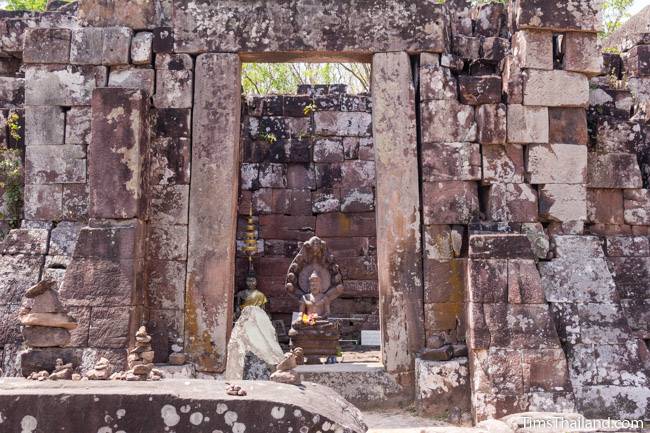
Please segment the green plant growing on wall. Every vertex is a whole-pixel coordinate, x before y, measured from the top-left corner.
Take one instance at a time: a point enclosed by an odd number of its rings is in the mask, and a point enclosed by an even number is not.
[[[5,5],[3,9],[16,11],[18,10],[41,11],[45,11],[47,4],[47,0],[8,0]]]
[[[311,102],[310,104],[304,107],[303,112],[305,116],[309,116],[317,111],[317,108],[314,102]]]
[[[10,136],[16,141],[20,141],[21,137],[19,132],[22,128],[19,124],[20,117],[16,112],[10,114],[6,121],[6,125],[9,131]]]
[[[617,30],[630,15],[628,11],[634,2],[634,0],[605,0],[602,5],[603,24],[604,30],[601,34],[602,37],[606,37]]]
[[[23,178],[21,156],[19,149],[10,149],[5,145],[0,145],[0,189],[5,212],[0,212],[0,219],[7,220],[14,228],[19,223],[23,202],[23,188],[22,190]],[[20,133],[21,127],[19,124],[20,118],[18,114],[14,112],[9,115],[4,125],[9,134],[15,141],[19,141],[21,137]]]
[[[273,133],[260,132],[259,137],[266,141],[270,144],[273,144],[278,141],[278,140],[277,136]]]
[[[20,154],[19,150],[6,148],[3,145],[0,149],[0,191],[4,192],[2,198],[4,202],[4,208],[5,212],[0,212],[0,219],[7,220],[12,227],[16,228],[19,224],[23,202],[22,177],[22,167]]]

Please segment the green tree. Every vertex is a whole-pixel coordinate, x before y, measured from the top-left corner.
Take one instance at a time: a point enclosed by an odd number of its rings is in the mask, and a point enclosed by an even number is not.
[[[368,92],[370,88],[370,64],[354,63],[245,63],[242,68],[242,84],[245,94],[256,94],[261,95],[273,93],[278,94],[288,94],[295,93],[300,84],[346,84],[352,93]]]
[[[47,4],[47,0],[7,0],[4,9],[17,11],[18,10],[43,11],[46,9]]]
[[[602,12],[603,16],[603,25],[604,29],[601,35],[605,37],[617,30],[630,15],[628,11],[634,2],[634,0],[605,0],[603,4],[603,8]]]

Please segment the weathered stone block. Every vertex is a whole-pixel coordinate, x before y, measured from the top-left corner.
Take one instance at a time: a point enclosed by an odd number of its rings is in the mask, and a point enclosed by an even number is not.
[[[86,181],[86,156],[84,146],[72,145],[49,145],[37,146],[27,146],[25,160],[25,172],[26,180],[31,184],[43,184],[82,183]]]
[[[133,64],[146,65],[151,64],[153,57],[152,42],[153,44],[153,33],[149,32],[137,32],[133,38],[131,44],[131,60]]]
[[[500,37],[486,37],[483,41],[482,46],[483,54],[483,58],[490,61],[495,62],[501,62],[506,56],[510,48],[510,42],[508,39]]]
[[[314,142],[313,157],[314,162],[341,162],[345,160],[343,141],[341,138],[322,138],[324,139],[319,139]]]
[[[53,221],[60,220],[63,212],[63,208],[62,199],[63,189],[61,184],[51,185],[32,185],[26,184],[24,191],[24,211],[25,219],[32,220],[38,220]]]
[[[71,221],[82,221],[88,219],[89,188],[87,183],[82,183],[78,184],[62,184],[62,215],[64,219]]]
[[[192,108],[193,74],[191,70],[174,70],[156,69],[156,92],[153,98],[154,106],[158,108]]]
[[[606,238],[606,248],[607,256],[612,257],[631,257],[638,256],[645,257],[650,256],[650,238],[643,236],[610,236]]]
[[[586,189],[584,185],[551,184],[547,184],[539,188],[539,211],[540,217],[546,220],[557,221],[561,222],[568,221],[581,221],[586,220],[587,216],[586,206]]]
[[[535,260],[515,260],[508,260],[508,303],[513,304],[541,304],[545,303],[543,286],[541,280],[536,264]]]
[[[25,78],[4,77],[0,77],[0,104],[3,106],[21,106],[24,104],[25,96]]]
[[[424,303],[460,303],[464,302],[466,266],[467,266],[466,259],[437,260],[431,259],[424,259]]]
[[[507,109],[508,139],[509,143],[520,143],[524,144],[531,143],[547,143],[549,139],[549,122],[548,109],[545,107],[531,107],[515,104],[510,104]]]
[[[191,109],[160,109],[155,111],[154,122],[154,128],[156,135],[150,145],[150,174],[152,183],[165,184],[189,184],[190,176],[190,157]]]
[[[96,307],[92,308],[91,318],[88,336],[88,342],[89,346],[97,348],[112,348],[116,349],[128,347],[131,336],[130,333],[132,325],[132,317],[135,313],[134,307],[123,307],[113,306],[111,307]]]
[[[108,27],[103,29],[104,34],[103,39],[103,44],[102,63],[106,65],[124,65],[129,64],[130,49],[133,32],[130,28],[124,27]]]
[[[600,75],[603,67],[603,58],[596,33],[572,32],[567,32],[564,36],[562,41],[564,45],[564,70],[578,72],[588,75]]]
[[[145,288],[149,307],[156,309],[171,309],[182,310],[184,306],[186,266],[183,262],[160,260],[149,260],[147,264],[147,283]]]
[[[88,166],[90,191],[90,215],[97,218],[131,218],[141,214],[141,171],[146,147],[147,117],[147,99],[140,90],[108,88],[96,90],[93,95],[92,108],[92,125],[93,135],[89,150]],[[112,184],[112,188],[105,187]]]
[[[146,94],[151,96],[154,92],[154,69],[148,69],[125,67],[113,67],[109,76],[108,87],[116,87],[138,89],[142,90]]]
[[[627,121],[627,116],[622,120],[612,116],[599,116],[596,120],[596,129],[595,134],[596,136],[595,151],[602,153],[636,153],[643,148],[646,138],[645,132],[638,122]]]
[[[107,71],[105,67],[97,66],[80,66],[71,65],[67,66],[29,66],[25,68],[26,85],[25,90],[25,105],[44,105],[69,106],[90,105],[94,88],[105,86],[107,81]]]
[[[479,210],[478,191],[477,184],[473,182],[452,181],[454,182],[423,182],[424,220],[425,225],[440,224],[466,224],[478,216]]]
[[[469,257],[477,259],[515,259],[520,258],[527,259],[531,259],[535,258],[530,242],[526,235],[512,234],[492,234],[488,235],[474,235],[470,236],[469,244]]]
[[[149,218],[153,223],[173,225],[185,225],[188,223],[189,203],[189,185],[152,185],[150,201],[148,212]]]
[[[417,1],[406,7],[391,8],[392,2],[382,0],[370,9],[353,1],[327,0],[316,5],[299,0],[284,4],[273,1],[266,0],[255,4],[245,2],[232,5],[216,3],[200,3],[193,7],[180,6],[174,9],[174,35],[177,52],[195,53],[200,52],[334,52],[348,51],[368,55],[379,52],[444,52],[447,45],[447,35],[448,19],[443,5],[432,4],[426,1]],[[249,23],[254,22],[266,31],[259,34],[250,32]],[[336,16],[347,17],[346,21],[332,22],[324,17],[331,16],[334,11]],[[230,38],[222,38],[222,34],[230,34]],[[231,16],[238,16],[239,20],[232,20]],[[214,29],[223,29],[215,34]],[[283,35],[277,38],[268,35]]]
[[[102,28],[86,27],[73,30],[72,37],[70,57],[71,64],[88,65],[125,65],[129,64],[129,59],[132,30],[125,27],[108,27]]]
[[[103,29],[99,28],[89,27],[76,29],[72,33],[70,59],[70,63],[74,64],[95,65],[103,64],[104,38],[104,34]]]
[[[38,145],[52,145],[63,144],[64,140],[65,120],[65,116],[61,107],[51,106],[27,106],[25,109],[25,138],[27,146]]]
[[[73,306],[93,306],[97,305],[122,307],[143,302],[141,296],[136,289],[140,283],[137,275],[142,272],[142,262],[129,259],[79,258],[72,261],[65,274],[64,281],[60,290],[60,298],[67,304]]]
[[[479,142],[484,145],[489,144],[505,144],[507,137],[507,112],[505,104],[487,104],[479,106],[476,110],[476,121],[478,130],[478,134],[477,138]]]
[[[587,191],[587,211],[588,221],[593,223],[608,224],[624,224],[624,208],[623,191],[616,189],[595,189],[589,188]]]
[[[632,77],[645,77],[650,76],[650,45],[637,45],[630,50],[625,61],[626,72]]]
[[[538,218],[538,207],[537,192],[532,186],[525,184],[499,183],[495,183],[490,186],[487,196],[487,216],[491,221],[508,222],[535,222]]]
[[[475,143],[423,143],[421,154],[422,176],[423,180],[431,182],[435,181],[464,180],[481,180],[481,153],[479,144]]]
[[[501,102],[501,96],[502,82],[500,76],[469,76],[463,75],[458,78],[460,103],[472,105],[497,104]]]
[[[512,40],[512,49],[514,60],[519,68],[527,68],[549,70],[553,70],[553,35],[551,32],[531,30],[521,30],[514,33]]]
[[[508,262],[505,260],[487,260],[473,259],[468,262],[468,286],[466,296],[467,302],[482,303],[506,303],[508,299]]]
[[[549,143],[587,145],[589,140],[586,111],[581,108],[549,108]]]
[[[482,180],[484,184],[501,183],[524,183],[524,174],[525,168],[523,146],[516,144],[501,145],[497,144],[493,145],[482,145]]]
[[[189,70],[193,69],[193,62],[192,57],[186,54],[161,54],[156,56],[155,67],[156,69],[173,70]],[[270,114],[266,113],[266,115],[280,115],[283,113],[276,113]]]
[[[152,258],[162,260],[172,260],[181,261],[187,259],[187,226],[183,225],[157,225],[149,227],[147,238],[147,243],[150,248],[150,254]]]
[[[513,6],[513,14],[518,28],[526,28],[556,30],[596,32],[601,30],[600,9],[602,1],[598,0],[579,0],[572,4],[571,13],[567,12],[566,3],[558,3],[554,1],[542,0],[518,0]]]
[[[371,135],[372,121],[372,117],[370,113],[358,112],[316,112],[314,116],[315,130],[315,134],[325,136],[355,136],[362,137]]]
[[[480,57],[481,38],[477,37],[467,36],[460,34],[455,34],[452,38],[452,53],[456,55],[462,59],[476,59]]]
[[[589,100],[589,82],[587,77],[580,73],[557,70],[549,71],[529,69],[524,73],[523,90],[523,101],[524,105],[567,107],[587,107]]]
[[[80,258],[132,259],[144,257],[140,243],[144,236],[143,235],[144,226],[136,220],[132,220],[121,226],[107,227],[98,228],[92,227],[84,227],[80,232],[74,251],[74,258]]]
[[[588,160],[588,184],[590,188],[641,188],[643,183],[639,166],[636,155],[631,154],[619,153],[603,154],[590,152]]]
[[[458,323],[462,320],[464,303],[434,303],[432,304],[424,304],[424,322],[425,330],[429,335],[434,334],[440,331],[445,331],[454,330],[458,327]]]
[[[568,372],[567,359],[562,349],[543,349],[541,350],[525,350],[523,353],[523,369],[524,389],[537,392],[542,391],[550,391],[557,392],[561,390],[571,390],[571,385]]]
[[[341,211],[345,213],[354,212],[367,212],[374,211],[375,207],[374,203],[375,199],[374,190],[369,187],[362,187],[360,188],[345,188],[341,190]]]
[[[650,190],[644,189],[629,189],[623,191],[624,199],[624,219],[626,224],[635,225],[650,225]]]
[[[81,144],[88,145],[91,141],[91,123],[92,117],[91,108],[78,106],[79,107],[71,107],[66,113],[65,138],[65,144]]]
[[[584,184],[587,179],[587,173],[588,159],[586,146],[565,144],[536,144],[527,146],[527,167],[526,167],[528,180],[532,184],[549,184],[553,183],[576,184]]]
[[[83,2],[79,6],[79,17],[91,26],[103,27],[110,26],[125,26],[137,29],[151,28],[159,25],[160,21],[159,11],[157,13],[157,5],[148,1],[142,0],[130,1],[132,0],[115,0],[109,2],[99,3],[101,4]]]
[[[49,230],[45,229],[14,229],[7,234],[0,246],[0,252],[3,254],[17,254],[40,255],[45,255],[47,252]]]
[[[439,416],[451,410],[466,413],[470,411],[470,383],[469,368],[467,358],[459,358],[448,361],[427,361],[416,359],[415,367],[416,389],[416,404],[418,412],[425,416]]]
[[[459,227],[451,227],[447,225],[427,225],[425,228],[425,257],[430,259],[445,260],[460,256],[463,245],[463,240],[464,230]]]
[[[39,28],[31,28],[26,30],[25,35],[25,47],[23,51],[23,63],[56,64],[68,64],[70,57],[70,51],[71,31],[67,29]]]
[[[476,140],[476,126],[473,106],[464,105],[455,100],[439,100],[422,103],[421,108],[421,118],[422,122],[421,131],[423,142],[433,143],[456,142],[471,142]],[[447,125],[447,127],[441,129],[440,125]]]
[[[450,69],[441,66],[439,55],[428,53],[422,53],[420,59],[420,95],[422,101],[452,99],[456,99],[457,95],[457,83],[455,78],[451,73]]]

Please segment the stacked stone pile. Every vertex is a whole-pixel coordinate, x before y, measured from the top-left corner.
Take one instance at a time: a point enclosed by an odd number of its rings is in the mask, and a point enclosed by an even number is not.
[[[112,373],[113,368],[109,360],[103,357],[102,356],[93,369],[86,373],[85,377],[89,380],[109,380]]]
[[[141,326],[135,335],[136,343],[135,348],[130,350],[127,360],[129,370],[125,372],[114,373],[110,378],[116,380],[138,381],[155,380],[160,380],[164,374],[159,370],[154,368],[153,362],[155,354],[152,348],[151,343],[152,338],[147,332],[146,327]]]
[[[58,347],[65,347],[71,339],[70,331],[77,327],[76,320],[67,314],[58,297],[58,293],[55,289],[57,283],[52,280],[43,280],[28,290],[25,296],[33,300],[32,307],[25,307],[21,313],[20,322],[24,327],[22,331],[25,342],[28,346],[37,348]]]
[[[26,379],[33,380],[41,381],[48,380],[71,380],[76,379],[77,381],[80,377],[79,375],[73,373],[74,369],[71,363],[64,364],[62,359],[58,358],[54,369],[52,373],[49,373],[45,370],[40,371],[31,373]]]

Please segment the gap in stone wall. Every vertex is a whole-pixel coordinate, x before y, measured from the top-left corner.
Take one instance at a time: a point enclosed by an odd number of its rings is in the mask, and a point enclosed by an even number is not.
[[[379,347],[367,348],[366,354],[360,355],[361,330],[379,330],[375,211],[375,168],[372,132],[371,98],[369,93],[352,94],[345,84],[301,85],[290,94],[244,96],[242,119],[239,208],[235,294],[245,288],[248,260],[243,249],[247,218],[252,209],[258,237],[258,250],[254,263],[259,288],[269,299],[266,309],[274,320],[281,344],[288,344],[286,333],[290,328],[292,313],[298,310],[298,300],[288,295],[284,290],[286,273],[302,242],[315,235],[325,240],[341,269],[346,291],[332,303],[331,317],[341,318],[342,340],[354,340],[341,342],[346,360],[379,361]]]

